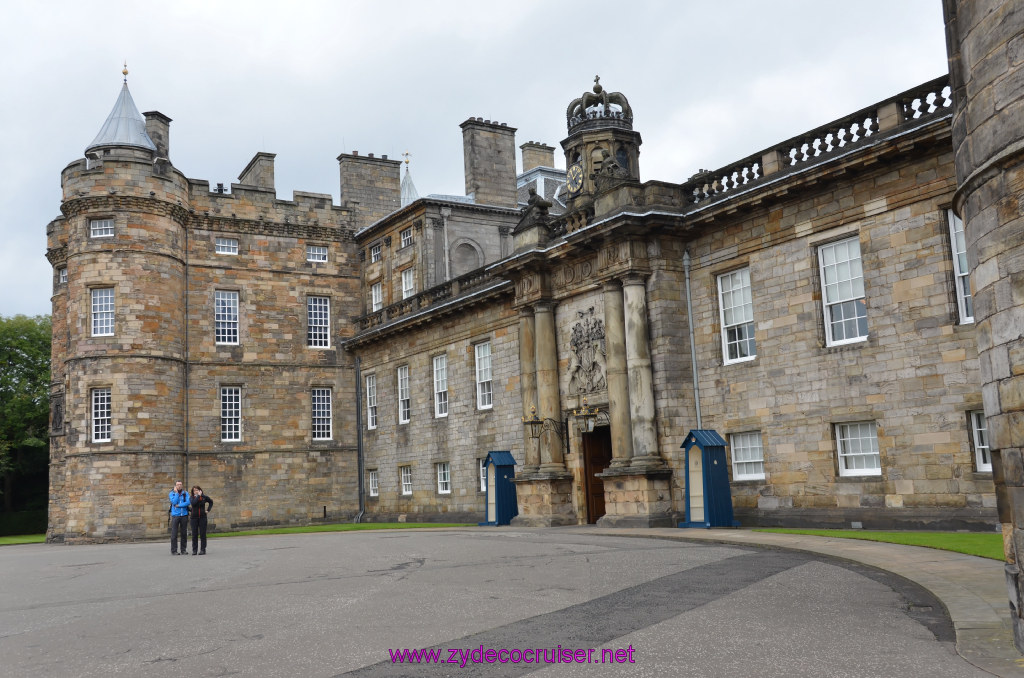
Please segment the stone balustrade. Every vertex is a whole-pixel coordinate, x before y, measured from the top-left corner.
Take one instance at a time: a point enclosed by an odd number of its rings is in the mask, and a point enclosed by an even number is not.
[[[391,304],[377,311],[366,314],[358,319],[360,331],[372,329],[422,309],[501,280],[481,268],[459,277],[427,289],[413,296]]]
[[[874,141],[878,135],[911,125],[916,126],[935,118],[953,113],[948,74],[885,100],[713,171],[701,171],[682,185],[683,196],[691,205],[724,198],[742,187],[751,187],[780,172],[795,171],[834,158],[867,142]]]

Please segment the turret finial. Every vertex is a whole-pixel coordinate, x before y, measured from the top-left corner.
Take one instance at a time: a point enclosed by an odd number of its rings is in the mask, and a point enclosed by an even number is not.
[[[407,166],[410,162],[411,153],[407,151],[401,155],[405,158],[404,162],[405,162]]]
[[[599,95],[602,91],[602,87],[599,82],[600,76],[596,75],[594,80],[595,84],[592,90]]]
[[[122,73],[124,77],[124,82],[126,85],[128,72],[126,61],[125,59],[123,68]]]

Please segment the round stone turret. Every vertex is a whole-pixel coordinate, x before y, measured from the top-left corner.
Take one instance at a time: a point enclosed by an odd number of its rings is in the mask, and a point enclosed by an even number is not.
[[[153,493],[182,477],[184,440],[186,229],[190,216],[188,182],[157,150],[125,84],[110,115],[82,158],[68,165],[62,173],[62,216],[48,227],[48,255],[58,272],[53,301],[54,326],[65,330],[54,338],[51,398],[61,404],[60,421],[51,421],[51,504],[48,537],[51,541],[95,541],[156,537],[162,530],[161,504],[153,501]]]

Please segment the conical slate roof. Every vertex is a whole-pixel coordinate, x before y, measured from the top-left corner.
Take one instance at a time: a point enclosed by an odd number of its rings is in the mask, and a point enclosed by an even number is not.
[[[115,146],[142,148],[156,152],[156,146],[146,132],[145,121],[135,105],[126,83],[124,83],[117,101],[98,134],[89,146],[85,149],[86,153],[95,148]]]
[[[400,202],[402,208],[419,199],[419,195],[410,176],[408,166],[406,166],[406,171],[400,186]]]

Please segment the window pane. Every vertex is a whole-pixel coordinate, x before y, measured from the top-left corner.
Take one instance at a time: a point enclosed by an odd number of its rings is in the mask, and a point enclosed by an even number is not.
[[[366,380],[367,423],[367,429],[375,429],[377,426],[377,409],[376,386],[376,379],[375,375],[367,375]]]
[[[724,362],[728,362],[756,357],[750,276],[749,269],[741,270],[719,276],[720,305],[722,317],[722,336],[724,352]]]
[[[332,394],[331,389],[327,388],[312,389],[312,436],[314,440],[330,440],[332,437]]]
[[[397,385],[399,405],[399,423],[407,423],[410,419],[410,407],[409,370],[409,366],[403,366],[398,368]]]
[[[328,249],[326,246],[307,245],[306,254],[307,261],[314,262],[326,262]]]
[[[221,441],[240,441],[240,387],[222,387],[221,392]]]
[[[238,240],[233,238],[225,238],[217,237],[215,243],[215,252],[219,254],[238,255]]]
[[[326,297],[307,297],[307,343],[309,347],[325,348],[330,346],[330,299]]]
[[[109,237],[114,235],[114,224],[113,219],[96,219],[89,222],[90,228],[90,237]]]
[[[111,440],[111,389],[107,388],[95,389],[92,392],[92,438],[93,442],[107,442]]]
[[[836,432],[838,447],[840,475],[881,475],[880,456],[877,439],[876,423],[871,422],[836,424]]]
[[[217,290],[215,294],[215,344],[238,344],[238,291],[221,291]]]
[[[434,372],[435,417],[440,417],[447,416],[448,412],[447,363],[445,355],[435,356],[433,360]]]
[[[112,336],[114,332],[114,292],[113,288],[92,289],[91,294],[92,336]]]
[[[490,342],[485,342],[475,345],[477,385],[477,403],[478,409],[483,409],[490,408],[492,404],[491,363]]]
[[[735,480],[752,479],[764,479],[763,452],[760,432],[749,432],[730,435],[730,445],[733,461],[733,475]]]

